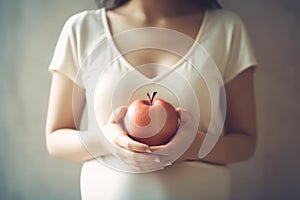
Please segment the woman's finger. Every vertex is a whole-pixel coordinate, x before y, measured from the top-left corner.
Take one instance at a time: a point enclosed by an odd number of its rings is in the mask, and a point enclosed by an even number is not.
[[[136,168],[138,168],[143,171],[154,171],[161,170],[167,167],[168,166],[172,165],[171,161],[166,163],[155,164],[141,165]]]
[[[113,111],[109,118],[108,123],[114,123],[118,122],[117,123],[121,121],[124,118],[127,111],[127,107],[125,106],[121,106],[119,107],[114,110]]]
[[[131,151],[145,153],[145,152],[150,153],[151,153],[151,150],[149,146],[145,144],[132,140],[129,136],[125,135],[124,135],[117,138],[116,137],[115,143],[121,147]]]
[[[156,162],[153,160],[153,156],[152,158],[147,157],[149,156],[144,157],[140,157],[140,155],[132,157],[128,157],[123,154],[118,156],[122,161],[129,165],[139,169],[139,170],[143,170],[148,171],[162,169],[166,167],[166,166],[170,166],[172,163],[168,160],[166,160],[162,162]]]
[[[180,116],[181,121],[182,125],[184,123],[193,123],[194,119],[192,115],[189,111],[186,110],[181,108],[177,108],[176,110],[179,116]]]
[[[177,107],[177,111],[181,117],[180,125],[175,135],[174,136],[167,144],[158,146],[151,146],[150,149],[154,152],[152,153],[161,157],[159,158],[165,157],[169,157],[169,160],[171,160],[175,159],[183,154],[191,144],[195,136],[195,130],[194,121],[192,116],[191,113],[186,110]],[[170,159],[171,157],[174,159]]]
[[[158,156],[153,154],[147,153],[138,153],[127,150],[128,149],[119,148],[117,153],[119,157],[121,157],[122,160],[128,160],[133,163],[143,162],[144,163],[159,163],[160,161]]]
[[[181,120],[181,114],[182,108],[178,107],[176,109],[177,114]]]
[[[152,146],[150,147],[151,151],[155,154],[155,150],[156,151],[160,150],[166,147],[166,145],[161,145],[157,146]]]

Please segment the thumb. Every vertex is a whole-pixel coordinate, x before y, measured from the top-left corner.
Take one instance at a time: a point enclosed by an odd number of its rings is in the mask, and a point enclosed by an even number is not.
[[[119,122],[124,118],[127,111],[127,107],[125,106],[121,106],[113,110],[108,121],[110,123],[117,123]]]
[[[178,114],[178,115],[180,118],[181,123],[193,122],[194,121],[193,118],[192,114],[187,110],[182,108],[178,107],[176,110]]]

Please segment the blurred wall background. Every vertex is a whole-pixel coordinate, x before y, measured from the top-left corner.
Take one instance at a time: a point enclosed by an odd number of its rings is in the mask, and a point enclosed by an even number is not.
[[[42,199],[46,200],[63,199],[80,199],[79,178],[81,164],[58,160],[52,158],[48,156],[45,145],[44,130],[49,89],[51,77],[47,70],[57,39],[65,20],[73,14],[83,10],[96,8],[93,1],[75,0],[54,0],[48,1],[26,0],[0,0],[0,9],[0,110],[0,199],[11,200],[25,200]],[[233,181],[232,186],[231,199],[237,200],[270,199],[300,199],[300,177],[298,173],[300,168],[299,149],[300,135],[298,125],[300,121],[300,63],[299,59],[300,45],[300,29],[299,25],[300,15],[300,2],[295,0],[238,0],[224,0],[220,1],[226,9],[233,10],[242,17],[246,25],[259,61],[260,67],[255,75],[256,83],[257,115],[259,135],[257,152],[251,160],[230,166]]]

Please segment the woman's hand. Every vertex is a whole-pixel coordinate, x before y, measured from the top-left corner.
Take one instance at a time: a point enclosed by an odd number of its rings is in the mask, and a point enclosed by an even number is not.
[[[110,117],[108,122],[105,126],[101,128],[105,136],[109,141],[113,145],[109,147],[112,154],[113,154],[121,160],[127,164],[138,170],[143,171],[154,171],[162,169],[166,166],[171,164],[168,162],[161,162],[158,156],[153,154],[149,146],[145,144],[136,141],[130,138],[125,131],[123,121],[125,115],[128,108],[124,106],[118,108],[114,110]]]
[[[174,163],[172,162],[184,160],[183,157],[184,153],[185,153],[192,143],[197,133],[197,127],[191,114],[191,113],[186,110],[179,108],[177,108],[177,112],[181,120],[180,121],[180,125],[178,129],[176,134],[174,136],[167,144],[158,146],[154,146],[150,147],[154,154],[159,156],[160,160],[163,162],[169,162]]]

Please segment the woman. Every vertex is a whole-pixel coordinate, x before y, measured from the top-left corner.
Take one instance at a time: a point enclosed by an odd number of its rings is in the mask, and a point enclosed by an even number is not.
[[[46,137],[48,150],[51,155],[62,159],[85,162],[82,169],[81,180],[82,199],[227,199],[229,192],[229,175],[225,165],[250,159],[255,150],[256,136],[255,110],[253,80],[253,72],[257,64],[242,21],[231,12],[219,9],[219,4],[214,0],[200,1],[166,0],[162,1],[146,0],[125,0],[109,5],[101,9],[82,12],[71,17],[66,23],[59,39],[49,70],[53,72],[46,128]],[[167,144],[160,146],[150,146],[136,141],[127,136],[123,123],[127,107],[118,107],[138,98],[143,98],[142,94],[152,89],[158,89],[161,96],[179,108],[178,113],[181,119],[177,134]],[[167,30],[183,34],[202,47],[218,69],[224,83],[227,109],[223,133],[208,154],[200,157],[201,147],[209,130],[209,124],[216,122],[210,108],[213,104],[205,77],[201,77],[188,61],[195,61],[198,56],[195,45],[185,41],[179,51],[167,50],[183,40],[173,40],[173,34]],[[147,27],[157,27],[172,38],[165,49],[143,48],[127,51],[128,47],[145,36],[139,32],[141,27],[149,34]],[[187,81],[189,86],[194,92],[195,98],[185,94],[179,101],[177,97],[190,89],[168,79],[180,92],[173,93],[154,81],[163,74],[169,75],[173,73]],[[128,83],[137,74],[144,80],[152,80],[127,96],[125,95],[136,82]],[[194,128],[188,127],[192,120],[197,120],[197,131],[187,147],[182,149],[179,143],[190,134]],[[86,131],[80,131],[78,126],[86,103],[88,111],[88,126]],[[188,105],[192,98],[197,100],[197,108],[201,114],[201,118],[191,114],[196,111]],[[153,36],[151,42],[155,43],[160,38]],[[126,35],[130,30],[134,30],[132,34]],[[150,67],[148,63],[157,63]],[[178,145],[182,152],[177,152]],[[161,149],[166,154],[161,154]]]

